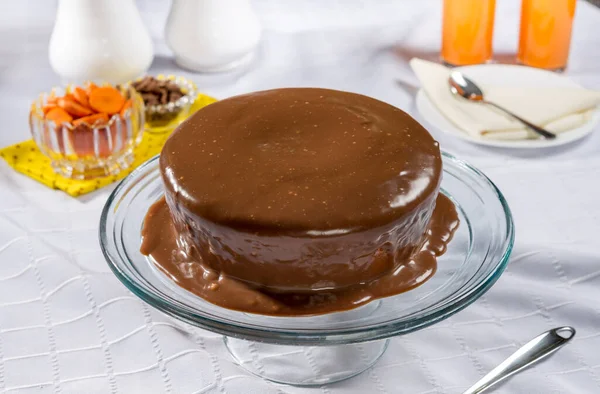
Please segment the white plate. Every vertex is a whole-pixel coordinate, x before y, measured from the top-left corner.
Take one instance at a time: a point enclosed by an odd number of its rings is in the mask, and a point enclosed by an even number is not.
[[[497,140],[479,139],[468,134],[457,127],[444,116],[430,100],[421,88],[416,95],[416,106],[423,119],[428,123],[440,130],[455,137],[477,144],[499,147],[512,148],[542,148],[563,145],[580,139],[591,133],[600,122],[600,108],[595,111],[590,121],[579,127],[569,131],[562,132],[553,140],[540,139],[520,140]],[[535,88],[544,87],[572,88],[581,86],[561,74],[523,66],[490,64],[461,67],[457,68],[466,75],[478,81],[496,81],[501,80],[505,86],[518,86]]]

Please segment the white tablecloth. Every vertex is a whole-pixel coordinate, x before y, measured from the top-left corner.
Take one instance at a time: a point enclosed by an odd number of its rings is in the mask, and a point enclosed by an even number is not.
[[[109,271],[97,244],[98,215],[111,188],[77,199],[49,189],[10,170],[4,162],[0,161],[0,391],[27,393],[326,393],[456,393],[467,387],[530,338],[556,325],[573,325],[578,329],[577,339],[546,362],[511,379],[496,391],[503,393],[600,393],[600,206],[600,130],[579,143],[543,152],[523,152],[484,148],[453,139],[432,128],[442,147],[482,168],[506,194],[516,221],[516,247],[507,272],[485,296],[461,313],[430,328],[393,340],[386,354],[370,371],[347,381],[315,389],[303,389],[273,384],[250,375],[231,361],[218,334],[179,326],[130,294]],[[415,78],[406,63],[412,56],[435,57],[439,50],[440,1],[387,0],[383,1],[352,0],[254,1],[266,29],[258,58],[249,70],[220,75],[190,75],[176,68],[161,37],[169,2],[145,0],[137,2],[156,42],[156,56],[151,71],[180,73],[192,77],[204,92],[221,97],[254,90],[293,85],[336,88],[368,94],[403,108],[418,118],[414,105]],[[59,82],[48,65],[47,49],[56,3],[44,1],[4,2],[0,6],[0,147],[28,137],[27,113],[30,100],[38,93]],[[568,75],[587,87],[600,89],[600,10],[579,2]],[[519,5],[517,0],[498,1],[495,48],[501,59],[510,59],[517,43]]]

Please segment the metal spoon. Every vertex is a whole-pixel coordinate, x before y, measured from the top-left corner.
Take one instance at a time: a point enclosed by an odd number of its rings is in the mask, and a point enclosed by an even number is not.
[[[538,336],[523,346],[471,387],[462,394],[477,394],[485,391],[494,385],[514,374],[515,374],[552,354],[574,337],[576,332],[574,328],[567,326],[552,329]]]
[[[457,71],[453,71],[450,75],[449,80],[450,89],[453,94],[460,96],[468,100],[488,104],[502,111],[516,119],[535,132],[547,139],[555,139],[557,135],[535,125],[503,108],[495,103],[484,100],[484,95],[481,89],[476,84],[461,73]]]

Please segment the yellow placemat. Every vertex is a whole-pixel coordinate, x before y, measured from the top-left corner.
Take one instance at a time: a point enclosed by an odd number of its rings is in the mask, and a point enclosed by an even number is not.
[[[61,190],[75,197],[94,191],[123,178],[148,159],[160,153],[163,145],[170,133],[154,134],[144,132],[142,141],[134,150],[134,162],[130,168],[117,175],[89,180],[73,180],[56,174],[51,167],[50,159],[41,153],[33,139],[0,149],[0,157],[4,158],[9,165],[17,171],[51,188]],[[190,110],[190,115],[203,107],[216,101],[213,97],[200,94]]]

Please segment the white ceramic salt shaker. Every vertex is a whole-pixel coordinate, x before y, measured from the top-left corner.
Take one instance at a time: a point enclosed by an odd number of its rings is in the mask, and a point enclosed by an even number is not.
[[[134,0],[59,0],[56,19],[49,46],[49,57],[52,68],[66,82],[82,83],[87,80],[116,83],[123,83],[144,73],[149,67],[153,58],[153,46],[151,38],[142,21]]]
[[[259,42],[260,36],[260,23],[250,4],[250,0],[173,0],[165,30],[165,36],[168,45],[174,54],[176,63],[184,68],[201,72],[216,72],[228,70],[250,61]]]

